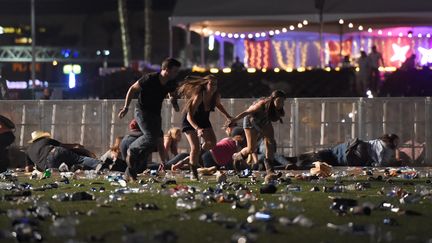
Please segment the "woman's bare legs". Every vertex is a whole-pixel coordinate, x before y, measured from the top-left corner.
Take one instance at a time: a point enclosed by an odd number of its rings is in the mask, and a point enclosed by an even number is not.
[[[274,153],[276,152],[274,151],[275,147],[274,130],[272,124],[267,124],[264,128],[263,126],[262,132],[266,150],[264,163],[267,175],[277,178],[282,174],[275,174],[273,167]]]
[[[185,134],[190,146],[190,153],[189,162],[191,166],[193,179],[198,179],[198,175],[197,168],[199,160],[200,149],[200,145],[199,138],[196,131],[193,130],[185,132]]]
[[[216,136],[214,132],[213,128],[206,128],[202,130],[204,131],[203,132],[202,137],[204,141],[203,146],[202,144],[202,149],[205,150],[209,150],[213,148],[216,144]]]
[[[254,151],[255,151],[258,137],[258,132],[256,129],[250,128],[246,128],[244,129],[247,142],[247,146],[237,153],[236,152],[233,156],[234,161],[233,161],[235,166],[240,160],[245,159],[250,155],[254,156],[253,155]]]
[[[180,161],[175,164],[174,163],[171,167],[172,172],[173,171],[181,169],[186,165],[190,163],[189,162],[190,156],[187,156],[187,157]]]

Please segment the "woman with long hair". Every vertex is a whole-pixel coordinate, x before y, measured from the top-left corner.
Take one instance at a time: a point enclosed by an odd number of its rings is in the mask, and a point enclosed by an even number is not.
[[[181,129],[177,127],[172,127],[165,133],[164,138],[164,150],[166,154],[166,157],[168,160],[165,165],[165,168],[168,168],[173,170],[173,166],[174,166],[174,171],[176,167],[174,165],[180,161],[188,161],[189,159],[189,153],[179,153],[178,148],[178,144],[181,140],[182,138]],[[169,155],[171,154],[172,156]]]
[[[115,139],[114,143],[105,154],[101,156],[100,160],[103,161],[109,159],[113,161],[115,161],[118,159],[122,159],[124,155],[122,155],[120,145],[123,138],[123,136],[117,136]]]
[[[188,76],[178,89],[179,94],[186,98],[186,103],[183,110],[184,114],[182,125],[182,132],[184,132],[190,145],[190,165],[192,172],[191,179],[198,179],[198,174],[197,169],[200,155],[202,150],[210,150],[216,143],[216,137],[209,118],[210,112],[214,111],[215,107],[229,120],[231,117],[226,111],[222,104],[221,105],[220,95],[217,89],[217,80],[215,76],[211,75],[204,76],[206,77]],[[205,142],[200,147],[200,138]]]
[[[265,155],[264,164],[267,174],[275,174],[273,169],[274,151],[272,148],[272,144],[274,141],[274,130],[272,124],[272,122],[280,121],[282,124],[282,118],[285,114],[284,109],[284,103],[286,96],[285,92],[278,90],[274,90],[270,96],[258,99],[247,109],[231,119],[230,123],[234,123],[243,118],[243,126],[245,133],[247,142],[247,146],[237,153],[233,154],[234,163],[237,163],[247,158],[251,154],[253,154],[256,149],[257,142],[260,136],[264,138],[266,151]]]
[[[167,154],[167,158],[172,157],[168,154],[170,153],[174,156],[178,155],[178,144],[181,140],[182,138],[181,129],[177,127],[172,127],[165,133],[164,138],[164,148]]]

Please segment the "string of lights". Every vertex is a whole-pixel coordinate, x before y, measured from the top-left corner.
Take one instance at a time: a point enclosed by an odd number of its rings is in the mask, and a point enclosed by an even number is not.
[[[359,31],[366,31],[371,34],[375,33],[379,36],[386,36],[393,37],[391,36],[406,37],[411,38],[415,37],[412,31],[408,31],[404,33],[404,32],[400,31],[396,33],[392,33],[394,32],[390,30],[388,31],[383,31],[382,29],[378,29],[374,30],[373,28],[369,27],[365,27],[364,25],[358,24],[357,25],[352,22],[346,21],[342,19],[339,19],[338,23],[342,26],[347,26],[349,30],[350,29],[356,29]],[[421,38],[431,38],[431,33],[417,33],[416,37]]]
[[[291,25],[287,27],[284,27],[280,29],[273,29],[265,31],[255,32],[237,33],[225,32],[217,30],[213,30],[209,28],[204,28],[202,29],[202,33],[207,36],[219,36],[223,38],[236,39],[245,39],[262,38],[276,36],[281,34],[286,33],[289,31],[293,31],[297,29],[301,29],[309,24],[309,20],[304,20],[301,22],[299,22],[295,25]]]

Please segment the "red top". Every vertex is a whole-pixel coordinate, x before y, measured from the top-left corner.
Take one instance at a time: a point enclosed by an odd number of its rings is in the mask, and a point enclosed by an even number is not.
[[[235,152],[237,152],[237,148],[236,143],[232,138],[224,138],[217,143],[212,150],[211,150],[215,160],[218,165],[223,166],[228,164],[232,162],[232,157]]]

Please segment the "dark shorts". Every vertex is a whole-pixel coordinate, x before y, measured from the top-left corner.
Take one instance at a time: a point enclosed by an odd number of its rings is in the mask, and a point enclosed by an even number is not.
[[[261,130],[269,123],[259,123],[253,122],[251,117],[249,116],[245,116],[243,120],[243,128],[245,129],[249,129],[253,128],[257,130],[259,132],[263,131]]]
[[[211,121],[210,123],[209,117],[199,116],[194,116],[194,119],[198,126],[199,127],[204,129],[208,128],[212,128]],[[187,118],[186,114],[183,118],[182,127],[182,132],[193,131],[195,130],[192,126],[187,119]]]

